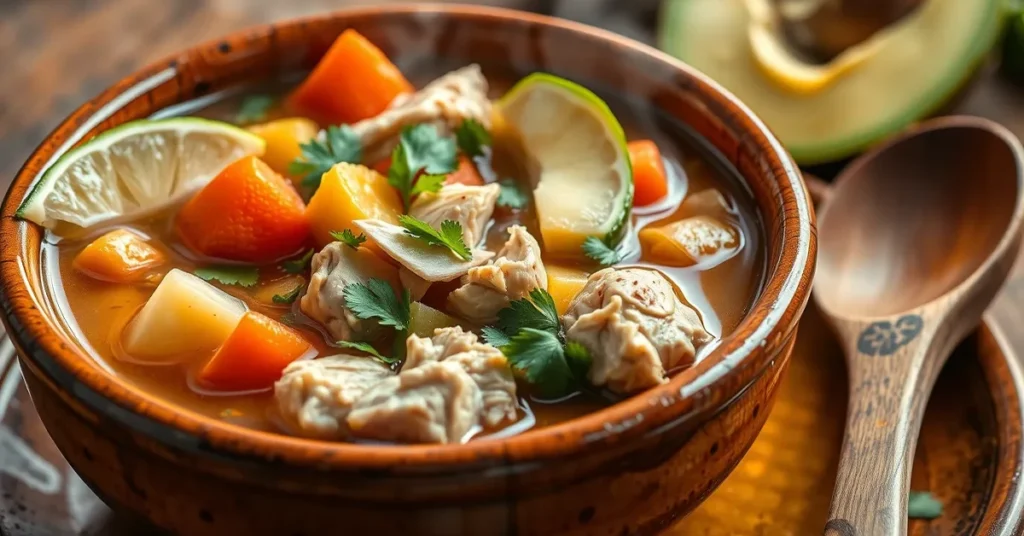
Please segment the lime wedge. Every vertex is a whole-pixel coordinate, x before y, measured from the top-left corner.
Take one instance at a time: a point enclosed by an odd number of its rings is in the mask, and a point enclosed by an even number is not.
[[[621,126],[606,104],[590,90],[567,80],[546,73],[534,73],[521,80],[497,103],[502,120],[517,132],[528,155],[533,160],[536,183],[534,197],[545,251],[553,255],[576,257],[582,255],[582,243],[587,237],[594,236],[613,244],[618,242],[629,220],[633,198],[633,178],[625,134]]]
[[[105,132],[66,153],[45,172],[16,213],[19,217],[52,229],[62,221],[84,228],[109,220],[121,219],[154,211],[177,202],[206,184],[228,164],[244,156],[263,153],[266,144],[261,138],[242,129],[225,123],[197,118],[173,118],[162,120],[142,120],[130,122]]]

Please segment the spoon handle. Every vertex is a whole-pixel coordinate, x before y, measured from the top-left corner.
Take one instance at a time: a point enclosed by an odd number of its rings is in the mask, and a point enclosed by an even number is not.
[[[905,535],[907,531],[907,502],[912,458],[928,395],[953,344],[936,326],[927,325],[932,318],[924,318],[918,314],[908,314],[874,322],[846,321],[836,327],[845,343],[849,373],[850,391],[846,429],[828,523],[824,532],[826,536],[882,536]]]

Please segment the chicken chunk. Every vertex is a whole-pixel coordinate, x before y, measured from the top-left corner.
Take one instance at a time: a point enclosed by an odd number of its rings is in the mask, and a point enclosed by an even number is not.
[[[324,439],[344,439],[350,436],[346,419],[354,403],[374,385],[395,376],[389,368],[373,358],[346,355],[336,355],[317,359],[292,362],[285,370],[273,388],[279,414],[296,435]]]
[[[482,239],[487,225],[493,213],[501,189],[498,184],[490,184],[482,186],[469,186],[461,184],[444,185],[437,193],[428,192],[420,194],[410,207],[409,214],[427,223],[435,228],[440,228],[442,221],[449,220],[459,222],[462,226],[464,242],[471,247],[476,246]]]
[[[380,328],[376,321],[360,320],[345,305],[344,290],[346,286],[355,283],[365,283],[372,278],[380,278],[390,283],[394,289],[400,288],[397,269],[366,248],[353,249],[340,242],[331,242],[313,257],[311,263],[311,276],[307,291],[300,301],[300,309],[312,319],[324,326],[331,337],[337,340],[369,340],[377,336]]]
[[[449,296],[448,304],[452,312],[468,320],[483,324],[497,320],[497,313],[511,301],[525,298],[533,290],[538,288],[547,289],[547,275],[541,257],[541,249],[535,238],[523,226],[513,226],[508,229],[510,237],[495,257],[487,264],[469,269],[461,281],[462,285]]]
[[[619,269],[609,268],[593,274],[561,320],[568,340],[578,342],[588,349],[594,361],[587,377],[593,385],[606,386],[614,392],[626,394],[645,389],[665,382],[667,370],[693,363],[697,348],[711,340],[712,336],[706,332],[697,313],[676,296],[674,287],[662,273],[650,269],[636,268]]]
[[[504,422],[517,420],[517,402],[515,381],[506,358],[501,351],[489,344],[481,343],[473,332],[464,332],[460,327],[438,328],[430,339],[412,335],[407,340],[406,360],[402,373],[427,363],[435,362],[456,363],[463,367],[480,389],[482,396],[481,423],[488,427],[494,427]]]
[[[458,362],[428,362],[378,383],[356,402],[347,417],[347,424],[354,436],[374,440],[408,443],[458,443],[468,439],[476,429],[483,402],[481,390],[473,379]]]
[[[474,64],[451,72],[437,79],[415,93],[398,96],[383,113],[357,123],[351,126],[362,142],[364,162],[375,162],[387,157],[397,143],[398,136],[404,127],[425,123],[432,123],[443,133],[451,132],[467,119],[473,119],[490,129],[492,106],[487,97],[488,85],[479,66]]]

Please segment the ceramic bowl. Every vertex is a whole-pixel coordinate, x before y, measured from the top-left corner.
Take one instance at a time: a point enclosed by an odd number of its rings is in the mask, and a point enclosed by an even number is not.
[[[55,443],[82,478],[108,503],[140,514],[159,526],[187,535],[292,535],[396,533],[409,534],[616,534],[653,532],[694,507],[715,488],[746,451],[765,421],[792,348],[797,322],[808,298],[816,250],[812,205],[797,171],[776,139],[744,105],[693,69],[649,47],[597,29],[540,16],[491,8],[423,6],[360,9],[251,29],[193,48],[129,76],[77,110],[45,140],[19,173],[4,202],[0,224],[0,280],[4,320],[16,346],[34,403]],[[511,66],[522,72],[543,70],[645,99],[691,127],[726,164],[736,168],[752,195],[766,231],[767,273],[762,290],[741,325],[707,358],[664,385],[587,416],[513,437],[451,446],[374,446],[321,442],[249,430],[209,419],[156,399],[97,366],[49,302],[45,275],[40,270],[41,229],[12,217],[34,181],[54,158],[91,135],[184,101],[312,66],[342,30],[354,27],[401,64],[408,58],[444,58],[453,62]]]

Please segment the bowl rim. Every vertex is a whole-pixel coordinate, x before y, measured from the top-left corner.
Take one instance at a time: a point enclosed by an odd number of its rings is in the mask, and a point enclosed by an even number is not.
[[[609,446],[660,433],[716,410],[737,397],[766,370],[795,334],[797,320],[809,298],[816,248],[813,207],[797,168],[771,131],[737,98],[690,66],[652,47],[602,29],[557,18],[503,8],[447,4],[418,4],[350,8],[243,29],[186,49],[135,71],[81,106],[48,135],[17,174],[6,195],[0,213],[0,280],[3,321],[24,362],[42,371],[50,382],[90,408],[163,443],[190,452],[215,453],[318,469],[392,468],[407,466],[425,466],[441,469],[495,462],[505,465],[528,461],[572,457],[600,445]],[[668,382],[581,417],[507,437],[483,439],[455,445],[369,445],[311,439],[255,430],[213,419],[153,396],[89,362],[96,359],[67,343],[37,300],[47,300],[31,292],[25,262],[29,223],[14,218],[14,212],[47,166],[77,143],[99,113],[115,105],[119,109],[133,89],[177,66],[178,60],[216,50],[220,43],[279,28],[347,18],[425,14],[456,19],[493,19],[555,29],[606,42],[663,63],[699,86],[702,99],[710,99],[746,124],[741,136],[749,138],[770,164],[767,170],[778,185],[779,228],[764,230],[779,240],[782,249],[775,265],[766,265],[766,278],[759,295],[737,328],[697,365],[670,378]],[[62,144],[50,143],[62,133],[73,133]]]

